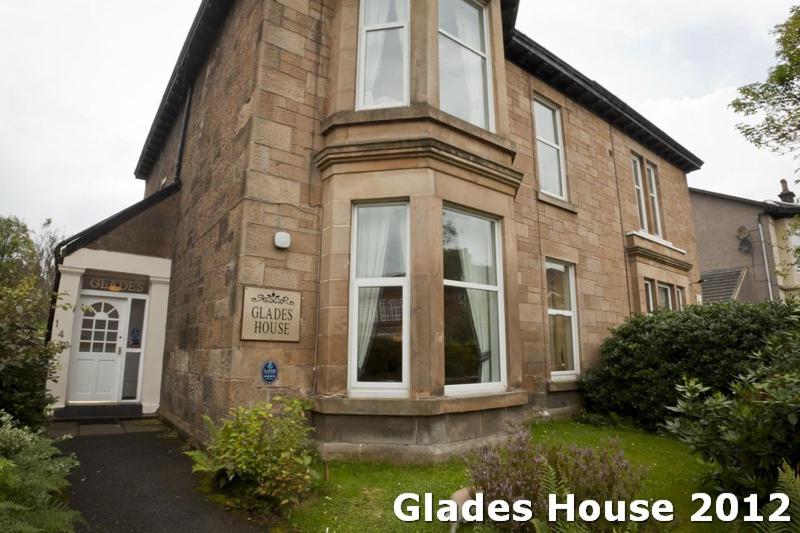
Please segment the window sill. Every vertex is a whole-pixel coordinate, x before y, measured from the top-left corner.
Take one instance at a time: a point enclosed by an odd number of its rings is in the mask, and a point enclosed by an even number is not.
[[[548,392],[565,392],[582,390],[577,374],[576,376],[551,377],[551,380],[547,382],[547,386]]]
[[[559,208],[576,214],[578,213],[578,209],[576,205],[570,202],[541,191],[537,191],[537,197],[539,201],[552,205]]]
[[[626,233],[626,236],[636,236],[649,241],[656,243],[679,253],[686,255],[687,251],[683,249],[677,247],[672,243],[661,238],[657,236],[644,232],[640,230],[630,231]]]
[[[476,411],[525,405],[528,401],[528,392],[521,390],[512,390],[507,392],[457,397],[445,397],[414,399],[360,398],[332,397],[327,398],[317,397],[312,411],[323,414],[346,415],[407,416],[432,416],[453,413]]]

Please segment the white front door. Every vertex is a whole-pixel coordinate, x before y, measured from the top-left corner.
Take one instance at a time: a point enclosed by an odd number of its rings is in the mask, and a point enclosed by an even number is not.
[[[71,352],[68,402],[117,402],[120,398],[119,384],[126,341],[125,335],[128,317],[128,300],[123,298],[91,296],[81,296],[76,314],[76,329]]]

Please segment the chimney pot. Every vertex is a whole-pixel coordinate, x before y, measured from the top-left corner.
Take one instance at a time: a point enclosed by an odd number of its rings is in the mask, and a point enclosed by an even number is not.
[[[790,190],[786,179],[780,179],[781,191],[778,196],[782,202],[787,203],[795,203],[795,193]]]

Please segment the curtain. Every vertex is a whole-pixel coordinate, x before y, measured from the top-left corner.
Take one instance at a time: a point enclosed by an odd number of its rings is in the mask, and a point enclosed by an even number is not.
[[[387,33],[386,29],[364,32],[365,61],[364,78],[364,103],[368,105],[377,104],[373,93],[378,77]],[[383,23],[387,20],[390,9],[394,4],[393,0],[370,0],[368,4],[368,14],[365,14],[365,24]]]
[[[390,216],[380,216],[381,210],[377,208],[362,208],[359,212],[356,273],[358,277],[382,277],[384,272],[392,227],[397,228],[399,224],[396,215]],[[358,288],[358,367],[359,373],[363,369],[371,347],[377,316],[378,301],[381,287]]]
[[[491,340],[490,292],[484,290],[474,289],[467,289],[466,293],[469,304],[473,330],[478,343],[480,354],[479,377],[482,383],[496,380],[493,371],[492,351]],[[463,229],[458,229],[457,234],[459,255],[463,274],[464,281],[474,283],[488,283],[485,272],[476,267],[471,259],[469,247],[463,235]],[[489,233],[485,249],[492,253],[493,247],[491,240],[491,233]]]
[[[466,100],[465,110],[468,114],[467,120],[478,125],[485,125],[486,121],[484,71],[484,60],[466,47],[459,45],[461,67],[465,83],[463,89]],[[453,14],[458,32],[458,37],[464,42],[469,43],[479,49],[482,47],[481,38],[481,28],[476,24],[476,19],[470,9],[453,9]],[[478,17],[477,21],[482,22],[482,18]]]

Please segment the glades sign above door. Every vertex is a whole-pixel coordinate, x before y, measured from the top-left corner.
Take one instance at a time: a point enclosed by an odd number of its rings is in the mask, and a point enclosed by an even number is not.
[[[301,296],[299,292],[270,289],[259,287],[245,287],[244,291],[242,321],[241,340],[250,340],[299,342]]]

